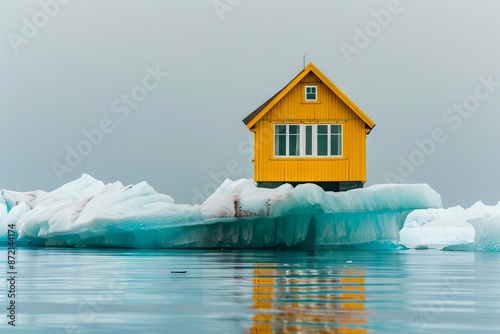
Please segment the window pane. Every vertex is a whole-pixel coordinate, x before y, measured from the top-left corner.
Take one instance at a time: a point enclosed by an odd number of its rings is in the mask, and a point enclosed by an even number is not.
[[[341,134],[341,129],[342,129],[341,125],[331,125],[331,133],[334,134]]]
[[[335,156],[341,156],[342,154],[342,126],[340,125],[331,125],[331,140],[330,144],[331,146],[330,155]]]
[[[318,152],[318,156],[327,156],[328,154],[328,136],[326,135],[318,134],[317,139],[318,137],[317,148]]]
[[[298,125],[290,125],[289,128],[289,133],[292,134],[299,134],[299,132],[300,126]]]
[[[289,125],[289,151],[288,155],[291,156],[298,156],[300,153],[300,126],[298,125]]]
[[[275,156],[286,156],[286,135],[280,135],[276,134],[275,137]]]
[[[328,126],[326,125],[318,125],[317,128],[318,134],[325,134],[325,136],[328,132]]]
[[[286,125],[275,125],[275,156],[286,156]]]
[[[334,135],[331,135],[331,155],[334,156],[338,156],[342,155],[341,148],[342,150],[341,143],[341,136],[336,134],[332,134]]]
[[[298,135],[290,135],[289,138],[290,139],[289,146],[289,156],[298,156],[300,153],[300,136]]]
[[[308,155],[312,155],[312,126],[306,126],[306,141],[305,154]]]
[[[278,134],[286,134],[286,125],[275,125],[275,133]]]

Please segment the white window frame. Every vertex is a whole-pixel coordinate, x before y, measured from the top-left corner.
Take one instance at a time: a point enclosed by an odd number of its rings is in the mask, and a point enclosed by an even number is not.
[[[302,143],[302,129],[301,124],[274,124],[274,129],[273,138],[274,146],[273,148],[274,156],[284,158],[284,157],[297,158],[301,157],[302,151],[303,150]],[[276,127],[279,126],[286,126],[286,136],[285,151],[286,155],[276,155]],[[289,149],[290,147],[290,126],[299,126],[299,155],[290,155]]]
[[[314,85],[306,85],[304,91],[304,100],[310,102],[314,102],[318,100],[318,86]],[[308,99],[307,94],[308,94],[307,92],[308,88],[314,88],[315,90],[315,99]]]
[[[322,124],[324,123],[314,124],[292,124],[275,123],[273,129],[273,154],[275,158],[341,158],[344,154],[344,128],[343,124],[334,123]],[[276,126],[287,126],[285,150],[286,155],[276,155]],[[289,127],[291,125],[299,126],[299,155],[289,155],[290,136]],[[332,134],[331,129],[331,125],[340,126],[341,146],[340,145],[341,155],[331,155],[331,138]],[[317,149],[318,149],[318,125],[326,125],[328,130],[327,133],[327,155],[318,155]],[[312,155],[306,155],[306,127],[310,126],[312,130]]]

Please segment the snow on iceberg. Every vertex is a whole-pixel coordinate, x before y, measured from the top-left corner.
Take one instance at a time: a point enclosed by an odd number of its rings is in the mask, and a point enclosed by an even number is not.
[[[375,244],[384,246],[398,244],[400,230],[409,212],[418,209],[443,207],[440,196],[427,185],[381,185],[339,193],[324,192],[320,187],[312,184],[301,185],[295,188],[286,184],[274,189],[257,188],[253,180],[226,181],[201,205],[176,204],[170,196],[159,194],[145,182],[134,185],[125,186],[118,182],[106,185],[84,173],[81,178],[67,184],[51,192],[36,191],[24,193],[2,190],[0,198],[0,231],[4,236],[7,222],[15,222],[19,238],[37,245],[58,246],[126,247],[143,248],[232,248],[295,247],[306,249],[315,249],[320,246]]]

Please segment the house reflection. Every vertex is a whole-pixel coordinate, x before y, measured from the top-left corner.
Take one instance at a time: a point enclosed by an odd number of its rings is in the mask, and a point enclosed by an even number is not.
[[[366,327],[367,323],[365,305],[366,300],[365,289],[365,270],[361,268],[346,268],[339,271],[331,271],[292,269],[275,269],[268,265],[264,266],[255,265],[254,272],[253,301],[254,314],[251,328],[247,329],[247,333],[367,333]]]

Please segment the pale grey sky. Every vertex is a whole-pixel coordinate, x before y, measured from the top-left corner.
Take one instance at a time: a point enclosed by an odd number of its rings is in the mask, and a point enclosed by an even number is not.
[[[426,182],[442,194],[445,205],[469,205],[478,200],[494,205],[500,198],[499,156],[500,88],[500,2],[493,0],[392,0],[388,1],[316,0],[105,0],[66,0],[16,1],[0,0],[0,133],[4,143],[0,147],[0,188],[23,191],[36,189],[51,190],[86,173],[106,182],[119,180],[126,184],[145,180],[160,192],[173,196],[177,202],[190,203],[214,189],[215,180],[227,174],[234,179],[253,177],[248,141],[250,134],[241,120],[283,86],[302,69],[302,54],[314,63],[378,124],[368,138],[368,185],[387,182],[387,174],[409,183]],[[69,149],[87,154],[66,161]],[[428,145],[420,149],[415,141],[424,141]],[[82,132],[93,134],[93,144]]]

